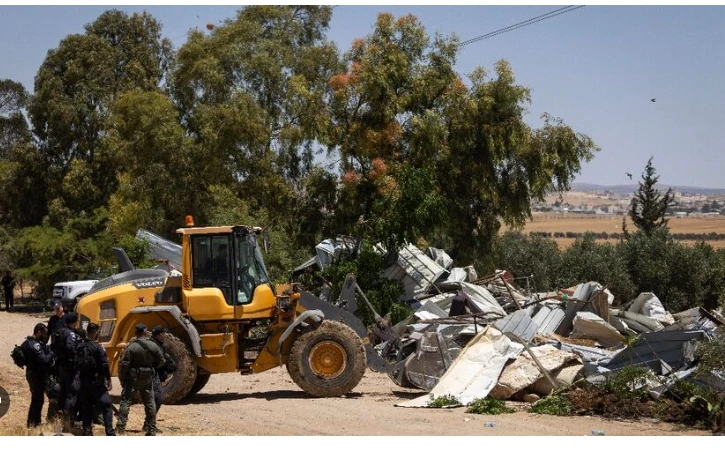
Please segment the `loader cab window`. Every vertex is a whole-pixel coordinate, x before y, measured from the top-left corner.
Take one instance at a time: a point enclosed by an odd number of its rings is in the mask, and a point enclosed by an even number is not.
[[[192,255],[193,287],[215,287],[220,289],[224,295],[227,304],[233,304],[230,265],[231,261],[230,257],[231,253],[230,238],[228,235],[200,235],[192,237]]]
[[[246,231],[235,231],[235,263],[237,279],[236,283],[238,303],[243,304],[251,302],[256,287],[270,281],[262,256],[253,233]]]

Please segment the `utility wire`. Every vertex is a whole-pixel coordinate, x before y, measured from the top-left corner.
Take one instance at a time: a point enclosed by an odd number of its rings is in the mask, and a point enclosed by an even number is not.
[[[584,7],[585,5],[574,6],[574,5],[563,7],[545,14],[540,15],[518,23],[502,28],[480,36],[464,41],[460,44],[461,47],[508,32],[560,15]]]

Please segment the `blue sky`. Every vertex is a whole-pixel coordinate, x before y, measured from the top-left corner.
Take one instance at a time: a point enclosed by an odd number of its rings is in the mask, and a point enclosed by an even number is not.
[[[490,69],[498,59],[506,59],[511,63],[518,82],[533,89],[527,120],[534,126],[541,124],[539,118],[544,111],[562,118],[576,130],[592,137],[602,148],[593,161],[585,164],[576,181],[603,184],[630,184],[625,172],[640,175],[648,158],[652,155],[662,183],[679,186],[690,185],[725,188],[725,62],[725,6],[680,7],[668,6],[588,6],[569,13],[466,46],[460,52],[456,69],[461,74],[470,73],[477,65]],[[111,6],[0,6],[0,78],[19,80],[31,91],[34,77],[48,50],[54,48],[68,34],[83,32],[83,27]],[[554,5],[524,6],[341,6],[335,8],[328,36],[345,52],[353,40],[371,32],[378,12],[387,11],[397,16],[412,13],[422,21],[431,36],[437,31],[445,35],[455,33],[464,41],[556,9]],[[117,8],[130,12],[147,10],[163,23],[163,32],[177,47],[182,44],[189,29],[233,17],[238,6],[185,6],[121,6]]]

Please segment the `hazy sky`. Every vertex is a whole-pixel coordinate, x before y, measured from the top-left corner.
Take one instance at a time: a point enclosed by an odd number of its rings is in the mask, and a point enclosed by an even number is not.
[[[585,165],[575,181],[603,184],[630,184],[625,172],[633,173],[636,180],[651,154],[662,184],[725,188],[722,172],[725,168],[725,6],[685,7],[659,6],[588,6],[553,18],[463,47],[455,69],[462,74],[470,73],[477,65],[490,69],[498,59],[506,59],[511,63],[518,82],[532,89],[532,102],[527,119],[533,125],[541,124],[539,118],[544,111],[562,118],[576,130],[592,137],[602,148],[593,161]],[[92,21],[109,6],[0,6],[0,78],[19,80],[32,92],[34,77],[48,50],[56,47],[67,34],[83,33],[83,25]],[[335,7],[328,35],[344,53],[354,38],[363,37],[371,31],[378,12],[387,11],[397,16],[412,13],[422,21],[431,36],[437,31],[445,35],[456,33],[463,41],[554,10],[557,6],[342,6]],[[233,17],[237,6],[120,6],[125,12],[147,10],[163,23],[163,32],[177,47],[183,43],[188,30]]]

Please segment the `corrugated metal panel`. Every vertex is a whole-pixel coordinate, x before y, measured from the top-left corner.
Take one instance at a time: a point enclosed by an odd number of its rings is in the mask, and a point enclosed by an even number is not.
[[[409,244],[399,250],[397,263],[383,271],[383,276],[389,279],[399,281],[404,285],[405,295],[401,298],[408,300],[425,295],[436,280],[447,271],[444,268],[437,264],[416,247]]]
[[[519,310],[495,322],[494,326],[504,333],[511,333],[525,341],[530,343],[540,326],[523,310]]]
[[[539,325],[538,332],[539,334],[546,335],[554,332],[565,318],[565,311],[561,306],[552,304],[543,304],[533,318],[534,321]]]
[[[611,370],[615,370],[630,365],[630,360],[632,365],[646,365],[656,370],[661,369],[660,361],[664,361],[671,369],[679,369],[687,363],[684,349],[687,342],[701,339],[705,333],[703,330],[690,330],[688,331],[661,331],[642,334],[633,345],[631,353],[629,349],[624,349],[613,358],[605,367]]]

